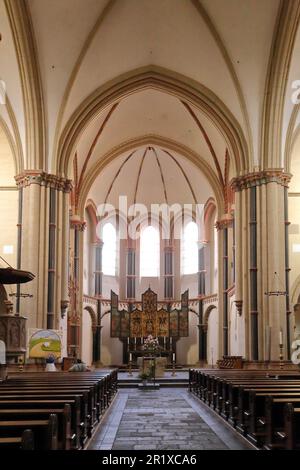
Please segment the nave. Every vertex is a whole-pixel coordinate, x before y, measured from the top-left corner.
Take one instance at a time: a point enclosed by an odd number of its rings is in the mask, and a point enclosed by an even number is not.
[[[147,450],[240,450],[255,449],[239,435],[230,429],[228,425],[205,405],[191,395],[186,388],[166,388],[158,390],[148,391],[129,388],[119,390],[118,395],[88,447],[88,450],[122,450],[126,451]]]

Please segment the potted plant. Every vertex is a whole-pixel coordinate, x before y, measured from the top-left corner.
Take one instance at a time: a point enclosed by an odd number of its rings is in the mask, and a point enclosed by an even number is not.
[[[143,385],[146,385],[147,381],[150,377],[150,374],[146,372],[143,372],[139,374],[139,377],[142,381]]]

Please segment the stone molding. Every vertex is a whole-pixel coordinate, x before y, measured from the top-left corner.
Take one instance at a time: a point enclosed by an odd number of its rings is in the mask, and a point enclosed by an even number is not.
[[[287,188],[292,176],[290,173],[286,173],[281,169],[270,169],[257,172],[249,173],[249,174],[233,178],[230,183],[230,185],[233,191],[241,191],[245,189],[270,183],[274,182],[283,186]]]
[[[68,193],[72,190],[72,180],[51,174],[45,172],[40,170],[25,170],[15,177],[16,183],[19,188],[30,186],[32,184],[37,184],[41,186],[49,187],[54,189]]]

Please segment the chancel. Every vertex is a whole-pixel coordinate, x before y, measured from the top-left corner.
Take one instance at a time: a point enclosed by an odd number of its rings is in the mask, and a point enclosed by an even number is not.
[[[40,0],[0,0],[0,445],[1,449],[120,450],[278,449],[300,449],[300,113],[300,0]]]

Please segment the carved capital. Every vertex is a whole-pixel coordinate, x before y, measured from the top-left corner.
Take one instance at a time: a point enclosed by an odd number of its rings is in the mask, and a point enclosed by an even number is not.
[[[241,300],[236,300],[235,303],[237,310],[237,311],[240,316],[242,315],[242,311],[243,301]]]
[[[218,220],[215,225],[218,231],[223,229],[231,227],[233,223],[233,219],[232,214],[224,214],[224,216],[220,217],[222,218]]]
[[[86,222],[82,220],[77,216],[75,216],[75,215],[71,217],[70,222],[70,228],[76,230],[78,230],[82,232],[85,230],[86,226]]]
[[[30,186],[32,184],[36,184],[40,186],[50,187],[51,188],[68,193],[72,190],[72,180],[51,174],[49,174],[41,170],[25,170],[20,174],[15,177],[16,183],[19,188]]]
[[[286,173],[281,169],[269,169],[261,171],[250,173],[246,175],[241,176],[231,179],[230,185],[233,191],[241,191],[248,188],[270,183],[275,182],[287,188],[292,176],[290,173]]]

